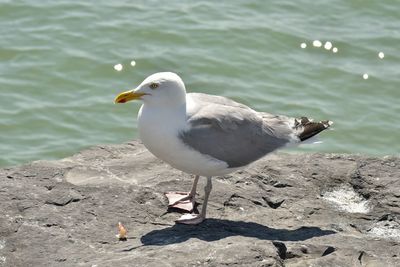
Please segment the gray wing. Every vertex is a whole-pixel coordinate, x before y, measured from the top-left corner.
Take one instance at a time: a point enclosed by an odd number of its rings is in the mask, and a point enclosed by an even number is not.
[[[188,123],[192,126],[188,129],[180,133],[181,140],[187,145],[201,153],[206,154],[227,163],[231,168],[245,166],[284,145],[290,141],[293,130],[288,123],[289,118],[281,116],[276,116],[265,113],[259,113],[246,106],[223,97],[200,94],[189,94],[196,107],[194,110],[188,112]]]

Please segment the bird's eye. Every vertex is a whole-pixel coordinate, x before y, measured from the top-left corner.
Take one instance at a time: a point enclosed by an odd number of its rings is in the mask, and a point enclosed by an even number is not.
[[[159,84],[157,83],[152,83],[148,86],[152,89],[155,89],[159,87]]]

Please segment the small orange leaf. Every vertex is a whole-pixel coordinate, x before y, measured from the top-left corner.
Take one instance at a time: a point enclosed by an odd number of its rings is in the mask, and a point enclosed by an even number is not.
[[[121,240],[126,240],[127,238],[127,231],[125,227],[123,226],[121,222],[119,222],[118,225],[118,230],[119,234],[116,236]]]

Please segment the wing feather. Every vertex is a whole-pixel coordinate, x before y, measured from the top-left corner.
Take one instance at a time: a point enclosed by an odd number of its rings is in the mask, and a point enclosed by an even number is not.
[[[211,95],[195,94],[190,94],[193,101],[198,108],[188,114],[188,123],[190,127],[180,133],[180,138],[185,144],[202,153],[226,162],[232,168],[244,166],[285,145],[290,141],[290,128],[288,124],[279,119],[279,117],[271,117],[268,124],[267,113],[259,113],[246,106],[222,97],[215,97]]]

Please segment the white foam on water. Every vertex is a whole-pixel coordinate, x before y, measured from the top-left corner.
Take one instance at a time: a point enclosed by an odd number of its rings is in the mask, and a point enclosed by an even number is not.
[[[316,47],[321,47],[322,45],[321,41],[317,40],[314,40],[313,42],[313,46]]]
[[[367,200],[366,200],[356,193],[352,188],[348,187],[341,187],[343,188],[338,188],[332,191],[326,192],[324,193],[323,198],[327,201],[335,205],[339,209],[347,212],[354,213],[368,213],[371,208]]]
[[[123,65],[121,64],[116,64],[115,66],[114,64],[114,69],[117,71],[121,71],[123,69]]]
[[[324,48],[327,50],[330,50],[332,47],[332,43],[330,41],[326,41],[328,42],[325,42]]]
[[[321,47],[322,45],[321,41],[319,40],[314,40],[313,42],[313,46],[317,47]]]

